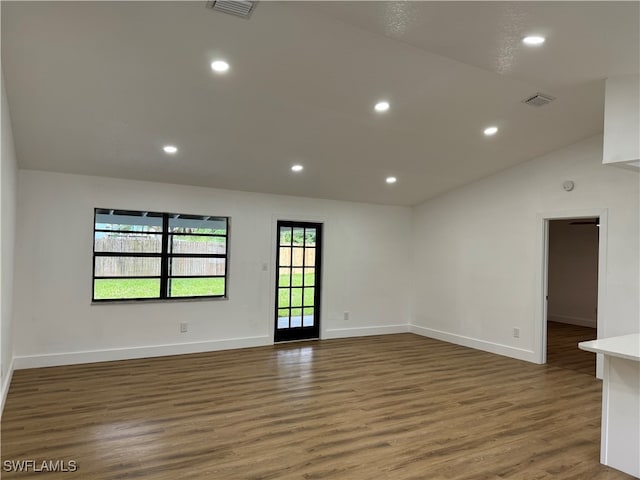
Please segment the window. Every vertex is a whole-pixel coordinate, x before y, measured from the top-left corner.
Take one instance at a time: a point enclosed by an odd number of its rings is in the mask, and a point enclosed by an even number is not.
[[[93,301],[103,301],[216,297],[227,298],[228,246],[229,218],[223,217],[106,209],[96,208],[94,214],[94,254]]]

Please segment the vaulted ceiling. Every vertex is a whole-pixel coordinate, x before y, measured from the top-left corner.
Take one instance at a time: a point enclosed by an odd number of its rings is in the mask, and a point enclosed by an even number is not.
[[[639,72],[640,50],[639,2],[260,2],[248,20],[207,9],[203,2],[2,2],[2,62],[20,168],[106,176],[251,191],[410,206],[451,189],[603,131],[604,79]],[[539,109],[521,102],[538,91],[557,98]],[[532,32],[547,37],[540,47],[525,46],[521,39]],[[231,67],[224,75],[213,72],[209,64],[215,59],[225,59]],[[379,99],[390,103],[387,113],[376,113],[372,107]],[[161,149],[167,144],[178,146],[178,152],[169,156]],[[482,131],[493,124],[500,131],[489,138]],[[291,172],[293,163],[305,166],[302,172]],[[384,182],[389,175],[399,179],[392,186]]]

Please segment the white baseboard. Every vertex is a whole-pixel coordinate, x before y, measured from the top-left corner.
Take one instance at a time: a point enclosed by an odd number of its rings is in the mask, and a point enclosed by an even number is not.
[[[569,316],[563,315],[547,314],[547,320],[549,321],[586,327],[597,328],[597,319],[591,319],[579,317]]]
[[[358,327],[352,328],[330,329],[325,331],[321,338],[326,339],[356,337],[377,335],[381,335],[401,333],[409,332],[407,324],[401,324],[399,325],[394,325],[371,327]]]
[[[273,345],[273,339],[269,336],[259,336],[242,338],[213,341],[125,348],[72,352],[14,357],[2,386],[0,409],[3,405],[8,391],[14,369],[35,368],[132,359],[185,354]],[[535,363],[536,359],[533,351],[508,346],[414,325],[400,324],[374,327],[362,327],[335,329],[326,330],[322,335],[323,339],[343,338],[404,333],[408,332],[452,343]]]
[[[0,395],[0,419],[3,412],[6,399],[9,389],[11,383],[12,377],[14,370],[15,360],[13,357],[7,371],[7,373],[0,387],[1,388]]]
[[[15,369],[22,369],[111,361],[166,356],[214,351],[272,345],[274,340],[268,336],[259,336],[224,340],[150,346],[74,352],[14,357],[14,363]]]
[[[536,354],[532,351],[486,341],[464,336],[442,331],[414,325],[409,325],[409,332],[435,339],[455,344],[480,350],[517,359],[538,364]]]

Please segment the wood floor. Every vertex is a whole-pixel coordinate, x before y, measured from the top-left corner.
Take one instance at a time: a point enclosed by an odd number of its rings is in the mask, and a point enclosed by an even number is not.
[[[611,480],[632,478],[599,464],[601,383],[590,375],[563,368],[536,365],[408,334],[333,340],[192,355],[15,371],[2,420],[2,459],[76,460],[79,468],[76,473],[25,474],[3,472],[2,478],[91,479],[210,479],[231,480],[238,479],[497,480],[588,479]]]
[[[592,353],[578,349],[577,344],[582,341],[593,340],[597,339],[597,329],[554,322],[547,322],[547,363],[550,365],[573,370],[579,372],[591,375],[595,375],[596,363],[596,355]]]

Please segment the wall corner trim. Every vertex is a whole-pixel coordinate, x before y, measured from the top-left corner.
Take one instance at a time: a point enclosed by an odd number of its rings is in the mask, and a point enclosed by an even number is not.
[[[477,339],[442,331],[415,325],[409,325],[409,332],[419,335],[475,349],[533,363],[539,363],[535,352],[531,350],[527,350]]]
[[[15,358],[12,359],[3,382],[2,382],[0,394],[0,419],[2,416],[7,396],[10,386],[15,366]]]

